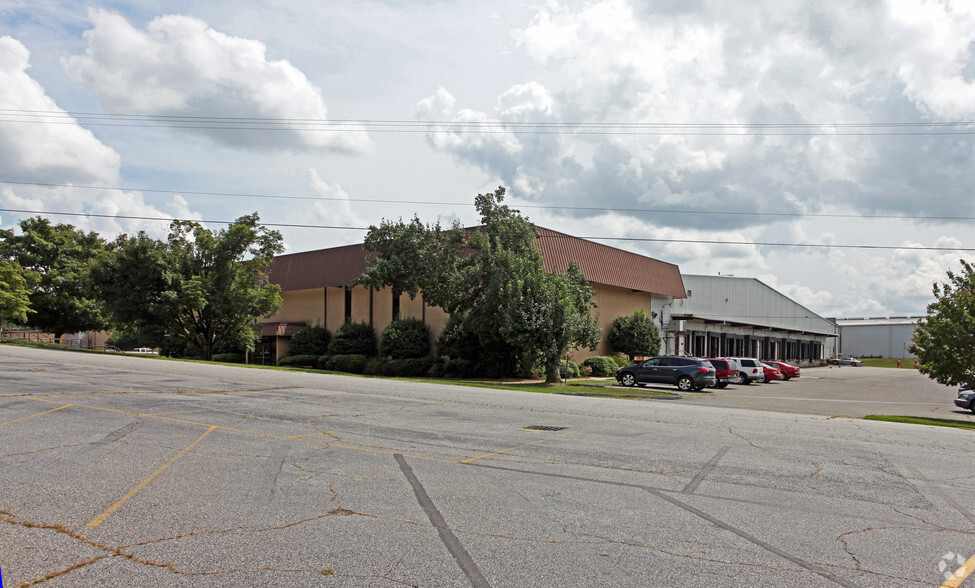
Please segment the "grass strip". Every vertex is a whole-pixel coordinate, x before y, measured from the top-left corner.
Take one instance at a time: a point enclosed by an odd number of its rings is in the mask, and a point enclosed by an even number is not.
[[[902,423],[955,428],[966,430],[975,430],[975,422],[959,421],[946,419],[919,417],[884,415],[870,415],[863,417],[866,420],[870,420]]]

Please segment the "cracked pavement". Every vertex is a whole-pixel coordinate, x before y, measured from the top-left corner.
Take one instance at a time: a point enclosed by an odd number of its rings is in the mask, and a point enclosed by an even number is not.
[[[0,346],[0,571],[4,586],[242,586],[678,586],[940,586],[943,554],[975,555],[975,435],[970,431],[716,407],[701,404],[586,398],[172,362],[150,358],[114,357]],[[558,431],[533,431],[524,427],[538,424],[566,427]]]

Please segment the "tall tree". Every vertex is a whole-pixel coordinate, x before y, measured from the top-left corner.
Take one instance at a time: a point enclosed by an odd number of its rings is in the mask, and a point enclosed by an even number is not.
[[[0,321],[4,322],[9,321],[20,325],[27,324],[27,314],[34,312],[30,309],[28,281],[22,268],[16,262],[0,260]]]
[[[460,330],[475,335],[483,349],[490,350],[507,371],[524,370],[539,363],[545,368],[547,381],[559,381],[559,361],[572,346],[593,347],[598,343],[599,329],[593,317],[593,292],[576,266],[570,267],[565,275],[553,275],[544,270],[541,253],[537,245],[538,231],[529,220],[503,203],[505,192],[503,187],[493,193],[477,195],[475,202],[483,226],[468,232],[456,223],[450,230],[442,230],[439,225],[425,227],[415,218],[409,225],[388,223],[370,229],[365,248],[377,254],[368,261],[362,282],[374,287],[390,286],[407,292],[422,290],[426,302],[443,308]],[[407,242],[409,247],[375,247],[376,243],[391,243]]]
[[[975,383],[975,268],[969,263],[961,259],[962,271],[959,275],[951,271],[947,272],[948,281],[940,286],[937,282],[933,286],[933,293],[936,300],[927,306],[927,316],[919,320],[914,333],[912,350],[920,362],[919,370],[940,383],[952,386],[966,382]]]
[[[274,255],[283,251],[282,238],[279,232],[260,226],[258,214],[239,217],[225,229],[214,232],[195,222],[173,221],[167,241],[156,241],[141,233],[135,237],[121,236],[114,244],[115,252],[94,273],[99,292],[109,308],[113,322],[130,328],[157,327],[172,346],[184,345],[196,350],[206,359],[211,359],[216,346],[252,350],[258,337],[252,327],[253,319],[276,312],[281,303],[279,286],[272,284],[267,271]]]
[[[33,217],[20,221],[20,235],[11,230],[0,230],[0,259],[17,262],[25,271],[25,277],[31,282],[30,307],[34,312],[27,318],[30,326],[53,333],[57,337],[67,333],[103,328],[105,324],[100,307],[92,290],[89,278],[91,268],[95,261],[104,251],[105,242],[94,232],[85,233],[67,224],[52,225],[50,221],[41,217]]]

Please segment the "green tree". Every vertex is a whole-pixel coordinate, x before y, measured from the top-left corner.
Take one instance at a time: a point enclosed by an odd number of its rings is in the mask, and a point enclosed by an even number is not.
[[[33,217],[20,221],[20,235],[11,230],[0,230],[0,259],[16,262],[22,268],[30,289],[29,304],[33,312],[27,319],[30,326],[52,333],[59,338],[62,334],[103,328],[105,324],[99,304],[92,290],[89,278],[91,267],[105,250],[105,242],[94,232],[85,233],[67,224],[52,225],[50,221],[41,217]]]
[[[274,255],[284,250],[280,233],[260,226],[258,214],[241,216],[225,229],[214,232],[195,222],[173,221],[166,241],[153,240],[142,232],[134,237],[120,236],[113,245],[113,252],[92,274],[114,324],[131,329],[157,327],[170,348],[189,348],[199,353],[206,359],[211,359],[215,348],[253,350],[259,335],[252,326],[255,318],[272,314],[281,304],[280,287],[270,283],[268,269]]]
[[[913,338],[912,352],[916,355],[920,363],[919,370],[941,384],[953,386],[972,381],[975,376],[975,268],[969,263],[961,259],[962,271],[959,275],[951,271],[947,272],[948,281],[940,286],[937,282],[933,286],[934,302],[927,306],[927,316],[918,321]]]
[[[643,309],[636,309],[632,315],[620,317],[614,319],[608,338],[610,345],[616,352],[624,354],[632,361],[638,356],[651,356],[659,353],[661,343],[659,331],[651,317],[647,316]]]
[[[479,359],[483,364],[490,357],[504,372],[525,371],[540,363],[546,369],[546,380],[554,382],[559,380],[559,359],[573,346],[593,347],[598,343],[599,329],[592,315],[592,291],[578,267],[570,267],[564,276],[545,272],[537,242],[539,235],[534,225],[517,211],[504,204],[505,188],[499,188],[494,193],[480,194],[474,200],[483,225],[478,229],[466,231],[457,222],[447,231],[437,225],[424,227],[416,217],[410,224],[384,222],[381,227],[371,227],[365,248],[374,253],[360,282],[376,288],[387,286],[411,293],[422,290],[426,302],[441,307],[451,315],[452,327],[469,339],[476,338],[483,354]],[[406,247],[378,246],[406,242]]]
[[[27,323],[27,315],[34,312],[30,307],[28,282],[20,265],[13,261],[6,261],[0,260],[0,321],[8,321],[22,325]]]

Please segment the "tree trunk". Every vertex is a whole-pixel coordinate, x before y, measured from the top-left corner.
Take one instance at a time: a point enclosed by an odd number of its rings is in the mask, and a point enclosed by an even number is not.
[[[553,362],[547,363],[545,367],[546,375],[546,384],[553,384],[561,382],[560,365],[561,361],[557,359]]]

